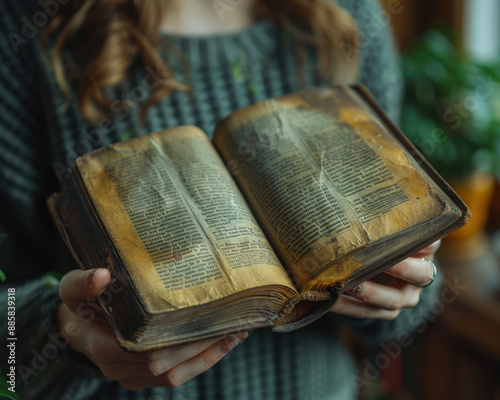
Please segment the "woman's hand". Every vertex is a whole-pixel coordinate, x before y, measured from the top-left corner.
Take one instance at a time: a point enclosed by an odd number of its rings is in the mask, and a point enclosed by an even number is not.
[[[119,347],[109,327],[104,324],[100,318],[89,321],[79,316],[78,307],[103,292],[110,280],[110,272],[104,268],[86,271],[74,270],[64,276],[60,285],[60,294],[64,303],[58,309],[58,319],[61,332],[67,332],[71,348],[85,355],[102,370],[103,374],[110,379],[117,380],[121,385],[130,390],[135,390],[151,387],[173,387],[178,386],[209,369],[241,341],[247,337],[247,333],[243,332],[233,336],[199,341],[189,344],[171,347],[158,350],[136,353],[130,353],[123,350]]]
[[[433,260],[434,256],[440,245],[440,240],[430,246],[388,269],[381,274],[360,284],[354,288],[341,294],[336,304],[332,307],[331,311],[336,313],[358,318],[376,318],[386,320],[392,320],[397,317],[403,308],[413,307],[419,302],[420,294],[423,288],[418,286],[429,282],[433,275],[433,267],[431,263],[425,260]]]

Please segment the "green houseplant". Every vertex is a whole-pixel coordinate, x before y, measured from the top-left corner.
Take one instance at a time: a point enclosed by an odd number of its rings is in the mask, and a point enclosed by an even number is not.
[[[454,43],[451,35],[439,30],[432,30],[423,35],[403,58],[402,63],[405,85],[405,96],[402,113],[402,129],[421,152],[444,178],[448,180],[459,194],[471,208],[472,216],[470,223],[455,234],[452,238],[464,241],[478,235],[484,228],[495,179],[500,180],[500,62],[485,64],[472,61],[465,56]]]
[[[454,44],[449,35],[437,29],[426,33],[403,58],[402,63],[405,82],[405,97],[402,116],[402,126],[403,130],[435,168],[446,178],[452,180],[460,180],[477,171],[488,171],[500,179],[500,63],[483,64],[473,62],[465,57]]]

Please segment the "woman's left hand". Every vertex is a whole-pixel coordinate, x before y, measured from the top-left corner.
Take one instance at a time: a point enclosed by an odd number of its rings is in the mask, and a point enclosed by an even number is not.
[[[432,264],[425,260],[433,260],[434,256],[440,245],[439,240],[428,247],[388,269],[381,274],[360,284],[352,289],[341,294],[335,305],[331,308],[332,312],[357,318],[375,318],[385,320],[394,320],[404,308],[414,307],[419,301],[421,292],[423,288],[418,286],[428,283],[432,278],[434,273]]]

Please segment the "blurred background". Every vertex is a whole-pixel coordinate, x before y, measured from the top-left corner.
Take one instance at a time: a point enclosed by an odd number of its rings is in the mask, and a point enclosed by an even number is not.
[[[346,339],[358,355],[360,399],[449,399],[500,400],[500,88],[500,0],[381,0],[386,10],[385,18],[392,26],[401,55],[405,86],[401,125],[402,129],[422,153],[453,187],[471,208],[472,218],[468,225],[444,239],[437,256],[445,278],[441,299],[433,305],[431,321],[423,321],[413,343],[399,341],[371,351],[363,349],[346,334]]]

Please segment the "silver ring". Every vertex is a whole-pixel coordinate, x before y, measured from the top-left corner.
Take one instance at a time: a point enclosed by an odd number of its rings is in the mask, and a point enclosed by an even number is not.
[[[427,282],[423,284],[417,285],[418,287],[423,288],[430,286],[434,281],[436,277],[437,274],[437,270],[436,266],[433,261],[430,260],[425,258],[422,258],[422,260],[429,262],[433,268],[432,274],[430,278]]]

